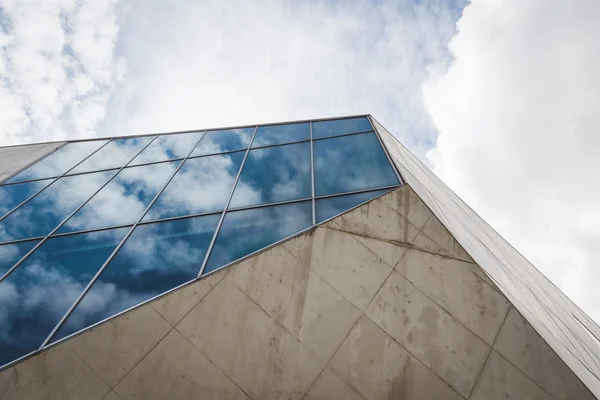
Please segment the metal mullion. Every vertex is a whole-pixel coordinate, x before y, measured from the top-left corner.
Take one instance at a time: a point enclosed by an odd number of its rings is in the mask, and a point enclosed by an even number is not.
[[[341,137],[346,136],[356,135],[368,133],[375,131],[372,129],[370,130],[357,132],[353,132],[340,134],[318,138],[313,138],[313,141],[318,141],[325,140],[333,138]]]
[[[0,246],[12,244],[20,243],[28,241],[44,239],[44,236],[37,236],[35,237],[13,240],[0,243]]]
[[[143,225],[155,223],[172,221],[182,219],[199,217],[204,216],[213,215],[222,213],[222,210],[218,210],[216,211],[207,212],[203,213],[189,214],[173,217],[164,218],[160,219],[144,221],[139,221],[141,222],[137,225]]]
[[[319,196],[316,197],[316,200],[324,199],[349,195],[369,192],[381,190],[392,189],[401,186],[401,185],[396,184],[398,185],[393,185],[381,187],[365,189],[353,191],[338,193]]]
[[[52,154],[63,148],[69,144],[71,142],[67,141],[53,150],[36,160],[30,163],[16,172],[12,174],[8,177],[4,179],[0,183],[1,184],[3,184],[17,175],[29,168],[38,163]],[[38,143],[40,144],[44,144],[43,141],[42,143]]]
[[[142,214],[115,248],[87,285],[82,292],[43,342],[38,349],[38,351],[45,347],[52,337],[58,330],[87,293],[105,269],[133,232],[142,219],[146,214],[174,177],[179,171],[195,147],[194,146],[176,169],[169,179],[165,183],[159,192],[154,197]],[[204,132],[196,143],[196,145],[200,142],[206,133],[206,130]],[[143,148],[142,151],[152,143],[158,136],[158,135]],[[141,152],[140,150],[129,162],[133,161]]]
[[[241,164],[227,201],[225,205],[224,209],[210,243],[207,249],[204,259],[202,263],[197,277],[200,278],[204,270],[213,247],[223,222],[226,213],[228,209],[241,174],[256,134],[259,125],[256,125],[253,134]]]
[[[381,139],[379,133],[375,127],[375,124],[373,124],[371,115],[368,115],[367,118],[372,127],[379,142],[382,147],[391,166],[400,184],[401,185],[405,184],[396,166],[393,162],[391,157],[388,152],[387,148]]]
[[[261,204],[231,208],[226,211],[230,212],[243,211],[245,210],[262,208],[280,205],[302,202],[310,201],[312,198],[310,197],[306,197],[308,198],[295,199],[276,202]]]
[[[35,179],[31,179],[22,181],[8,183],[4,183],[0,184],[0,187],[5,187],[17,185],[23,183],[27,183],[36,182],[44,180],[55,179],[59,177],[59,176],[54,175],[56,176],[50,176],[42,178]]]
[[[145,162],[146,163],[128,165],[127,168],[133,168],[143,166],[158,164],[184,160],[187,159],[184,157],[180,157],[178,158],[166,160],[157,161]]]
[[[251,150],[261,149],[289,145],[303,143],[309,142],[310,140],[311,139],[306,139],[304,140],[300,140],[291,142],[279,143],[272,144],[254,147]]]
[[[315,171],[314,160],[313,137],[312,126],[312,122],[313,121],[309,122],[310,138],[310,146],[311,168],[311,187],[312,191],[311,194],[312,200],[311,198],[312,208],[312,226],[316,225],[316,213],[315,190]]]
[[[247,150],[245,149],[240,149],[236,150],[232,150],[218,153],[205,154],[191,157],[188,158],[192,159],[196,159],[199,158],[215,156],[220,155],[225,155],[240,152],[244,152]]]
[[[117,229],[129,227],[133,225],[133,224],[129,223],[131,224],[124,224],[120,225],[112,226],[97,228],[82,230],[74,231],[70,232],[58,233],[50,235],[49,238],[53,238],[66,236],[78,234],[88,233],[106,230]]]

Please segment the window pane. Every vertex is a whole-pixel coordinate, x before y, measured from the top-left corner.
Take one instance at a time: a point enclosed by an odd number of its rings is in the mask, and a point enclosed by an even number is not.
[[[156,195],[174,173],[181,160],[172,162],[161,163],[123,169],[114,179],[103,188],[86,204],[65,223],[57,232],[61,233],[131,224],[135,223],[140,218],[147,207]]]
[[[190,152],[200,137],[203,132],[195,132],[191,133],[164,135],[160,136],[155,140],[134,159],[130,165],[135,165],[147,163],[177,159],[186,157]]]
[[[247,148],[255,128],[243,128],[239,129],[221,130],[207,132],[191,155],[191,157],[225,152],[239,150],[243,150]]]
[[[336,120],[313,122],[313,137],[314,139],[354,133],[370,131],[373,129],[367,117],[361,117],[359,118],[352,118]]]
[[[223,210],[244,157],[244,152],[236,152],[227,154],[188,159],[168,185],[144,218],[144,221]]]
[[[396,185],[399,183],[393,170],[374,132],[372,132],[364,134],[348,136],[316,141],[314,143],[315,173],[315,192],[317,196]]]
[[[17,262],[40,241],[38,240],[34,240],[30,241],[16,243],[0,245],[0,278]]]
[[[383,194],[389,191],[387,188],[383,190],[373,191],[341,196],[319,199],[315,200],[316,214],[316,222],[319,223],[337,215],[341,214],[352,208],[373,198]]]
[[[127,228],[66,236],[48,239],[4,280],[0,284],[0,292],[3,296],[0,326],[0,365],[8,363],[37,349],[90,281],[127,232]]]
[[[226,215],[205,269],[204,274],[208,273],[222,266],[272,244],[311,226],[312,222],[312,208],[311,201],[293,203],[247,210],[228,212]]]
[[[310,128],[309,123],[298,123],[296,124],[274,125],[258,127],[252,147],[256,147],[300,141],[310,139]]]
[[[310,154],[310,142],[251,150],[244,165],[241,176],[234,193],[230,207],[239,207],[277,202],[311,197]]]
[[[152,140],[155,136],[147,136],[143,137],[116,139],[112,141],[96,153],[68,173],[70,174],[93,171],[121,167],[125,165]]]
[[[51,179],[37,181],[31,182],[0,186],[0,217],[4,216],[4,215],[27,199],[38,191],[45,187],[54,180]]]
[[[75,210],[114,175],[116,171],[101,172],[60,178],[0,222],[0,242],[22,239],[31,237],[44,236],[50,232],[57,226],[71,213]]]
[[[211,215],[143,225],[139,225],[125,243],[63,325],[52,340],[59,339],[109,317],[196,278],[221,215]]]

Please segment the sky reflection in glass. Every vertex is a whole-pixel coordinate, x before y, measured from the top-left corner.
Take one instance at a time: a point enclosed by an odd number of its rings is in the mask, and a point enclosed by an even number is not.
[[[140,218],[147,207],[167,181],[174,173],[181,161],[176,161],[135,167],[125,168],[62,226],[58,231],[60,233],[114,226],[133,224]]]
[[[59,179],[5,218],[0,224],[0,242],[22,239],[46,235],[61,223],[68,215],[74,211],[114,175],[117,171],[106,171],[89,174],[63,177]]]
[[[116,139],[112,141],[105,146],[68,173],[70,174],[86,172],[114,168],[119,168],[125,165],[152,140],[156,136],[143,136],[145,137],[126,138]]]
[[[227,212],[221,228],[204,271],[204,275],[222,266],[287,237],[311,226],[312,222],[312,208],[311,201],[307,201],[246,210]]]
[[[255,128],[251,127],[252,128],[245,128],[224,130],[208,131],[194,150],[190,157],[221,153],[230,151],[243,150],[247,148]]]
[[[7,213],[27,199],[38,191],[45,187],[54,180],[51,179],[37,181],[0,186],[0,217],[4,216]]]
[[[310,139],[310,127],[309,123],[298,123],[294,124],[275,125],[263,126],[258,127],[252,146],[252,148],[277,144],[281,144],[299,141],[308,140]]]
[[[134,159],[129,165],[137,165],[147,163],[171,160],[183,158],[187,156],[200,138],[203,132],[191,132],[193,133],[175,134],[160,136],[155,140]]]
[[[53,177],[57,177],[63,174],[83,160],[107,142],[104,140],[97,141],[91,141],[72,143],[66,145],[41,160],[7,181],[7,183],[17,182],[27,180],[32,180]]]
[[[315,141],[314,146],[315,178],[315,195],[319,196],[396,185],[400,184],[375,134],[371,132],[365,134],[346,136],[323,140]]]
[[[310,142],[250,150],[234,193],[231,203],[230,208],[264,204],[311,197]]]
[[[313,138],[315,139],[340,135],[354,133],[369,131],[373,129],[367,117],[360,117],[358,118],[352,118],[336,120],[322,121],[313,122],[312,126],[313,134]]]
[[[37,349],[63,316],[127,232],[127,228],[50,238],[0,283],[0,291],[2,298],[0,317],[0,366]]]
[[[77,306],[52,340],[57,340],[84,328],[196,278],[219,220],[219,215],[203,216],[149,224],[138,226]]]
[[[320,223],[330,218],[340,214],[352,208],[373,198],[383,194],[389,191],[389,189],[380,190],[360,193],[326,198],[322,199],[318,199],[315,201],[316,211],[316,222]]]
[[[19,242],[17,243],[0,245],[0,278],[29,251],[40,241],[38,240],[30,240],[32,241]]]

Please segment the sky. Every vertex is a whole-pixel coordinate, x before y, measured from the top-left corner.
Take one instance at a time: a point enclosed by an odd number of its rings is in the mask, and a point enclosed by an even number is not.
[[[67,139],[149,133],[365,113],[371,113],[441,177],[449,186],[590,315],[600,322],[600,264],[600,187],[594,173],[600,169],[600,53],[600,1],[582,0],[549,3],[541,0],[416,0],[339,2],[331,0],[264,0],[259,8],[247,1],[69,0],[0,0],[0,145]]]

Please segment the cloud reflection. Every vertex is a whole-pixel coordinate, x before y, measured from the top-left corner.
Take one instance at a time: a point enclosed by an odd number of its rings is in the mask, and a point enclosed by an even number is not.
[[[69,174],[86,172],[112,168],[116,168],[124,166],[154,138],[154,136],[144,136],[146,137],[125,138],[113,140],[100,150],[87,159],[82,163],[72,170]]]
[[[171,160],[185,157],[189,154],[193,147],[200,137],[203,132],[193,132],[191,133],[166,135],[160,136],[155,140],[134,159],[130,165],[136,165],[146,163]]]
[[[255,128],[242,128],[238,129],[208,131],[191,155],[192,157],[219,153],[238,150],[242,150],[247,148]]]

